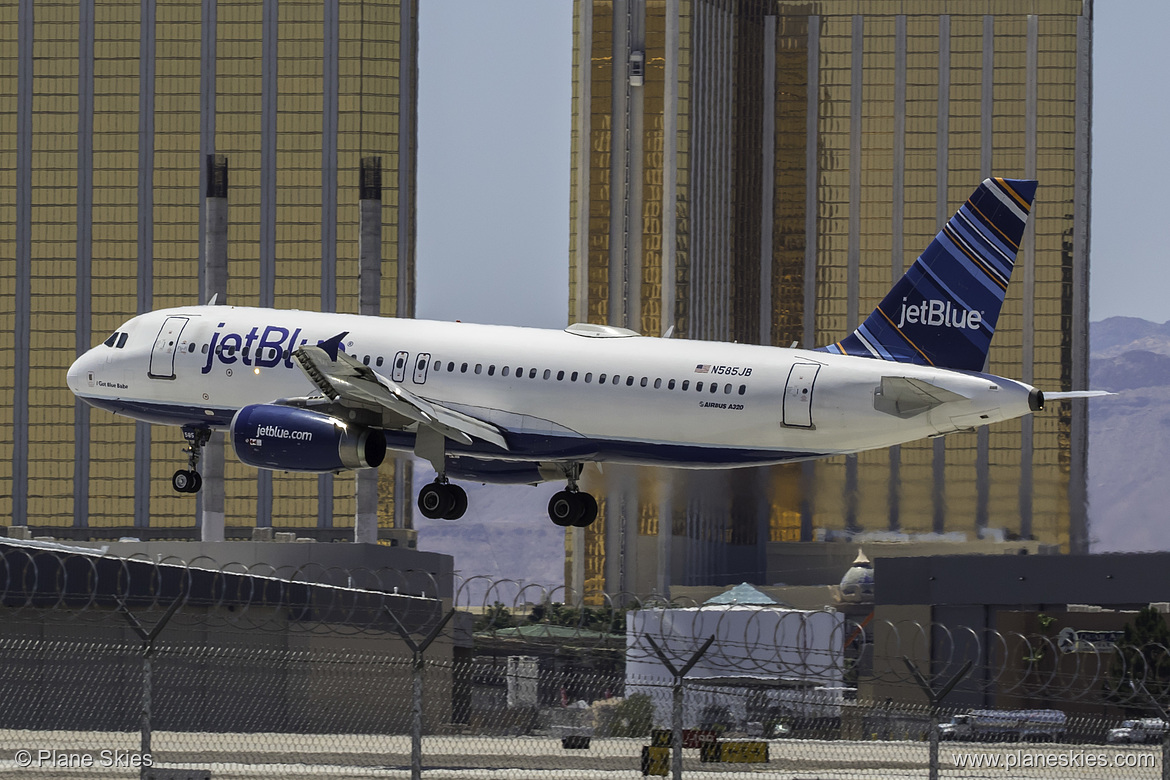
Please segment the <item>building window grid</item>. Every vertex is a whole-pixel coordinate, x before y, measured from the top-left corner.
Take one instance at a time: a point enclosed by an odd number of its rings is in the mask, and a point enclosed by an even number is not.
[[[95,23],[94,212],[93,281],[93,329],[99,335],[110,332],[137,308],[133,302],[127,305],[125,279],[136,276],[136,263],[119,260],[136,254],[137,154],[137,91],[125,86],[138,75],[136,63],[130,71],[109,58],[137,54],[139,9],[101,6]],[[198,123],[172,121],[178,116],[197,117],[198,67],[189,73],[190,57],[162,56],[166,50],[190,51],[200,35],[197,20],[184,25],[179,7],[159,7],[157,28],[160,55],[156,67],[157,104],[161,113],[155,116],[156,142],[154,265],[154,303],[159,306],[186,301],[193,295],[194,278],[189,253],[179,246],[197,240],[198,200],[184,194],[197,188],[183,179],[184,155],[197,158],[197,152],[171,153],[168,149],[197,148],[197,132],[183,132]],[[69,75],[70,91],[75,87],[77,25],[50,23],[38,12],[37,56],[43,59],[53,51],[45,46],[55,40],[69,42],[69,56],[38,66],[36,102],[49,125],[37,137],[46,142],[60,122],[76,123],[76,98],[50,85],[50,74]],[[132,444],[134,424],[114,418],[104,424],[96,414],[91,421],[91,470],[95,480],[122,472],[122,495],[133,494],[133,462],[125,458],[110,459],[105,474],[100,445],[112,437],[124,447]],[[248,95],[221,95],[233,91],[233,64],[221,58],[220,138],[231,147],[232,110],[249,111],[257,104],[257,88]],[[229,40],[243,16],[247,16],[255,4],[221,4],[220,29],[221,55],[243,54],[247,47]],[[173,513],[168,506],[182,500],[152,487],[152,511],[162,526],[172,517],[186,525],[191,521],[189,505]],[[132,501],[121,500],[116,511],[109,511],[110,501],[96,494],[91,503],[91,524],[100,525],[106,517],[123,519],[133,514]],[[73,286],[63,281],[45,286],[46,275],[35,269],[38,300],[63,302]],[[39,153],[37,170],[67,172],[76,164],[76,153],[54,154]],[[233,217],[246,219],[246,191],[239,175],[233,179]],[[233,259],[233,276],[244,282],[236,292],[255,293],[255,272],[242,271]],[[303,280],[293,288],[281,288],[277,294],[317,298],[316,290]],[[43,306],[44,316],[70,317],[76,308]],[[299,232],[289,240],[300,241],[307,226],[301,217],[282,218]],[[175,432],[163,426],[151,429],[156,444],[168,441]],[[283,114],[292,115],[315,108],[303,102],[281,108]],[[74,225],[75,219],[72,209],[60,209],[59,226]],[[397,23],[381,24],[383,40],[396,39]],[[295,271],[283,276],[320,279],[316,268]],[[49,214],[39,207],[34,221],[43,227]],[[108,203],[125,213],[111,223]],[[397,57],[396,41],[385,47],[385,55]],[[254,470],[242,476],[243,485],[255,482]],[[297,193],[292,204],[314,205]],[[247,179],[248,164],[232,166]],[[234,68],[256,77],[254,67]],[[117,180],[132,177],[130,185],[118,187]],[[237,129],[247,134],[246,122],[238,122]],[[118,223],[125,226],[123,239],[118,237]],[[36,249],[41,254],[46,244],[38,239]],[[59,257],[73,257],[73,248],[66,254],[62,248]],[[58,175],[52,188],[59,190],[62,183]],[[58,96],[49,96],[45,89],[58,91]],[[56,404],[67,414],[67,403]],[[34,322],[34,337],[42,326]],[[198,159],[189,167],[198,170]],[[105,478],[101,484],[116,484]]]

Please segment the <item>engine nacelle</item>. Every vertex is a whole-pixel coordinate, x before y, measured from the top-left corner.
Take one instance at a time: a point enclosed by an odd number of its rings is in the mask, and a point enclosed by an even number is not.
[[[352,424],[328,415],[306,409],[268,404],[243,406],[235,415],[230,426],[230,435],[235,452],[242,462],[255,467],[272,470],[322,473],[350,469],[375,468],[383,462],[386,451],[386,441],[382,431]]]

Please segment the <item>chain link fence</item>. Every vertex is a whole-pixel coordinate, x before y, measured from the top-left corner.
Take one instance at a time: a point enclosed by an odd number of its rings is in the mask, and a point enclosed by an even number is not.
[[[453,599],[437,599],[441,583],[413,581],[410,573],[335,572],[260,574],[174,562],[114,560],[28,550],[0,558],[0,776],[40,778],[71,777],[233,778],[274,777],[577,778],[724,775],[822,780],[841,778],[1164,778],[1167,731],[1161,705],[1170,686],[1170,654],[1162,643],[1090,642],[1070,647],[1067,638],[847,619],[837,612],[706,606],[606,597],[595,606],[567,605],[550,592],[500,587],[455,588]]]

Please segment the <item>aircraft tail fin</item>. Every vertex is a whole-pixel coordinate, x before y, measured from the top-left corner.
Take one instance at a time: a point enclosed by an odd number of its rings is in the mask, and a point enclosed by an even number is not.
[[[867,319],[852,334],[820,351],[962,370],[982,371],[1037,188],[1037,181],[991,178],[985,179]]]

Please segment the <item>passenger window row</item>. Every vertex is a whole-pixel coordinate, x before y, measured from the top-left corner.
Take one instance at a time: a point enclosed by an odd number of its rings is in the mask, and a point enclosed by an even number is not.
[[[695,392],[719,393],[720,387],[718,382],[684,380],[680,382],[672,378],[664,381],[667,390],[690,391],[692,384]],[[466,374],[469,370],[478,375],[484,373],[484,364],[478,363],[473,366],[465,361],[457,365],[454,361],[435,360],[432,367],[435,372],[461,373]],[[652,382],[648,376],[637,377],[628,375],[624,377],[624,386],[631,387],[636,383],[643,388],[663,389],[664,379],[655,377]],[[582,382],[591,385],[594,381],[594,373],[573,371],[567,374],[563,369],[555,373],[556,381]],[[623,377],[618,374],[598,373],[595,384],[618,386],[623,384]],[[526,369],[520,366],[514,368],[506,365],[499,368],[499,376],[506,377],[524,378]],[[551,380],[554,375],[551,369],[527,368],[527,378],[534,379],[539,375],[545,380]],[[217,354],[231,356],[238,351],[247,359],[249,351],[247,347],[238,350],[233,345],[216,347]],[[115,333],[104,343],[108,346],[116,346],[120,349],[125,343],[127,333]],[[286,361],[292,356],[288,349],[279,352],[274,348],[266,348],[265,358],[272,359],[280,355]],[[722,387],[723,394],[731,395],[735,387],[730,383],[725,383]],[[487,376],[496,376],[498,366],[491,364],[486,367]],[[384,364],[384,356],[373,356],[374,365],[381,368]],[[372,356],[367,354],[362,357],[363,365],[370,366]],[[737,394],[746,395],[746,384],[739,384]],[[203,344],[202,353],[207,354],[209,344]],[[189,350],[194,352],[195,346],[192,342]]]
[[[627,387],[638,386],[644,388],[662,389],[665,381],[661,378],[651,379],[645,376],[639,378],[632,375],[623,376],[616,374],[599,373],[596,378],[597,385],[611,384],[615,386],[623,384]],[[453,361],[444,362],[436,359],[432,367],[433,371],[438,372],[445,370],[449,373],[467,373],[471,364],[465,362],[458,365]],[[588,371],[582,376],[580,372],[574,371],[570,373],[560,370],[555,373],[555,381],[564,381],[567,377],[570,382],[582,381],[587,384],[594,383],[594,374]],[[705,382],[701,380],[693,382],[695,392],[717,393],[720,389],[719,382]],[[499,372],[502,377],[524,378],[526,369],[520,366],[515,367],[503,366]],[[686,391],[691,390],[692,380],[665,380],[666,389]],[[527,368],[527,378],[534,379],[539,375],[545,380],[552,380],[554,376],[552,369]],[[487,365],[486,372],[488,376],[495,376],[497,368],[495,364]],[[730,382],[722,386],[723,394],[731,394],[734,387]],[[483,374],[484,364],[475,364],[473,370],[475,374]],[[746,395],[746,385],[741,383],[738,387],[738,395]]]

